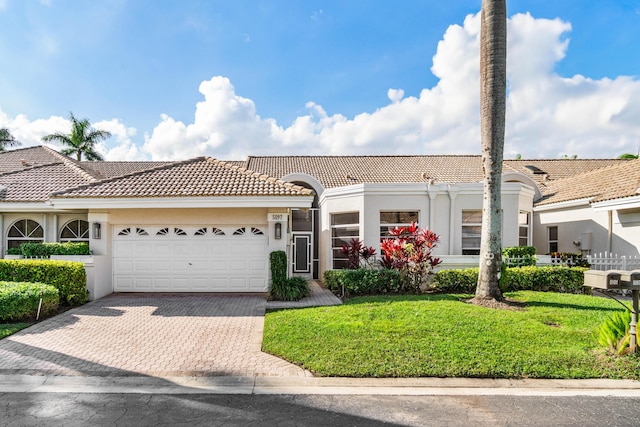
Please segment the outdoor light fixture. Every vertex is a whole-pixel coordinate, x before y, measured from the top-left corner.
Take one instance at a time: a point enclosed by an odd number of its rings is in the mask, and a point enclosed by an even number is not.
[[[275,223],[275,235],[275,239],[279,239],[278,240],[282,238],[282,225],[279,221],[278,223]]]
[[[93,230],[93,238],[96,239],[101,239],[101,224],[97,222],[95,222],[92,224]]]

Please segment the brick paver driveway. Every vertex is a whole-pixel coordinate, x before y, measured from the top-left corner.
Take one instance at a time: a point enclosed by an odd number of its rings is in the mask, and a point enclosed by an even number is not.
[[[168,376],[305,376],[305,371],[294,365],[260,351],[266,300],[259,296],[182,295],[157,295],[123,294],[106,297],[42,322],[0,341],[0,374],[14,373],[87,376],[121,376],[144,375]]]

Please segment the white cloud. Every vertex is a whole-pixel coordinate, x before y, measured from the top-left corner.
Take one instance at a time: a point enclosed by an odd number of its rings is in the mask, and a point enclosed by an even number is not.
[[[151,133],[145,133],[142,147],[133,143],[137,132],[116,120],[95,123],[114,133],[114,138],[98,148],[111,159],[181,159],[204,155],[225,159],[239,159],[251,155],[374,154],[479,154],[479,14],[467,16],[462,25],[450,25],[438,45],[431,70],[439,80],[435,87],[423,89],[418,96],[406,96],[401,88],[388,89],[389,103],[370,113],[361,113],[350,119],[340,114],[328,115],[323,107],[311,101],[306,104],[307,113],[298,117],[287,127],[279,126],[274,119],[260,117],[253,101],[237,94],[231,81],[227,77],[217,76],[201,83],[199,90],[205,98],[196,105],[192,123],[184,123],[165,114]],[[564,154],[577,154],[580,158],[613,157],[625,152],[637,152],[640,139],[640,80],[623,76],[596,80],[580,75],[566,77],[556,74],[555,65],[565,57],[569,44],[568,34],[572,25],[559,19],[536,19],[529,14],[518,14],[509,19],[507,127],[505,157],[512,158],[519,153],[525,158],[540,157],[557,158]],[[6,124],[23,143],[39,143],[39,138],[66,123],[64,119],[55,117],[29,122],[23,115],[11,120],[0,112],[0,125]]]

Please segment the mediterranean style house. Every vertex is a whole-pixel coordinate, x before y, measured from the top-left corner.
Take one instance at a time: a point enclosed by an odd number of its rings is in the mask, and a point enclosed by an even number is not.
[[[269,252],[282,249],[289,254],[290,273],[318,279],[326,269],[344,268],[346,261],[339,248],[354,236],[376,248],[391,228],[416,222],[442,236],[435,252],[447,261],[479,253],[482,206],[482,169],[480,156],[280,156],[250,157],[242,161],[225,161],[204,157],[172,162],[77,162],[43,145],[0,153],[0,253],[28,241],[88,241],[92,254],[93,272],[88,285],[92,300],[114,292],[266,292],[269,286]],[[505,160],[503,167],[503,246],[534,245],[539,253],[616,251],[621,254],[637,255],[640,247],[640,160],[599,159],[595,160],[563,159],[555,160]]]

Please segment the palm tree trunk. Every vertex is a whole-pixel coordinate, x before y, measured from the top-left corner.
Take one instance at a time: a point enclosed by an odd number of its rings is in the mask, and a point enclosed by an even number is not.
[[[482,229],[478,283],[476,290],[476,299],[502,299],[499,283],[501,269],[502,233],[501,180],[505,130],[506,81],[506,38],[507,34],[506,23],[506,0],[483,0],[481,16],[480,63],[481,142],[482,146],[482,159],[484,178]]]

